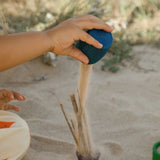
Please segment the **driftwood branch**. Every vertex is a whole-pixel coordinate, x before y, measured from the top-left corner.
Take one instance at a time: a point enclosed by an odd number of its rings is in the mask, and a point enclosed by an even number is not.
[[[88,122],[85,104],[86,97],[88,84],[90,72],[92,68],[92,66],[90,65],[81,64],[80,83],[79,82],[78,93],[78,104],[77,102],[74,94],[71,94],[70,97],[75,115],[71,114],[71,125],[70,123],[64,110],[64,109],[63,105],[59,102],[61,109],[66,120],[67,124],[74,139],[76,143],[77,147],[77,156],[78,160],[98,160],[99,158],[99,154],[98,156],[93,154],[93,149],[91,139],[89,132]]]
[[[64,107],[63,106],[58,99],[57,97],[57,100],[61,108],[61,109],[66,121],[70,131],[74,139],[76,144],[78,145],[78,142],[76,137],[74,133],[70,123],[64,110]]]

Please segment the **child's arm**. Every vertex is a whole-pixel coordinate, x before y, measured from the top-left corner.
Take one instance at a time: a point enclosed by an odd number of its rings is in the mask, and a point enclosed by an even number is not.
[[[15,100],[22,101],[26,99],[26,97],[25,97],[19,93],[14,91],[3,89],[1,90],[0,91],[0,110],[11,110],[20,111],[20,108],[12,104],[9,104],[7,103],[13,100]]]
[[[96,47],[96,48],[100,48],[102,47],[100,43],[84,31],[82,30],[85,29],[102,29],[110,33],[113,29],[96,17],[89,15],[85,15],[87,16],[81,16],[76,18],[72,18],[65,21],[61,23],[55,27],[47,31],[43,32],[34,32],[15,34],[3,36],[0,36],[0,71],[2,71],[10,68],[39,56],[49,51],[56,53],[54,54],[65,55],[70,56],[84,62],[84,63],[88,63],[88,58],[79,50],[73,46],[73,43],[77,40],[81,40],[86,42]]]
[[[42,32],[31,32],[29,33],[24,33],[9,35],[4,36],[0,36],[0,71],[2,71],[13,67],[17,65],[25,62],[39,56],[44,53],[50,50],[50,43],[48,43],[47,36]]]

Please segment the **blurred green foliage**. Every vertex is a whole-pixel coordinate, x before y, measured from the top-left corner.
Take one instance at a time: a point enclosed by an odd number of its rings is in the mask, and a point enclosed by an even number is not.
[[[112,46],[109,51],[111,54],[111,56],[106,58],[106,59],[103,60],[103,65],[101,67],[102,70],[105,70],[105,68],[108,68],[108,70],[114,73],[115,73],[120,69],[118,65],[125,59],[129,59],[133,58],[128,54],[131,52],[132,48],[126,41],[124,38],[124,33],[120,32],[122,33],[118,33],[114,35],[114,38],[115,36]]]

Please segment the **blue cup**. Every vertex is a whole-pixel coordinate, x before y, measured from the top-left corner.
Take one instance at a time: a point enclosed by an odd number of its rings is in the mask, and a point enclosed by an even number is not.
[[[101,43],[104,46],[100,49],[96,48],[93,46],[88,44],[88,43],[81,41],[81,40],[76,43],[76,47],[82,51],[89,59],[89,63],[87,64],[93,64],[97,62],[104,57],[107,52],[110,48],[112,44],[113,40],[112,34],[109,32],[107,32],[103,30],[92,29],[87,32],[89,34]]]

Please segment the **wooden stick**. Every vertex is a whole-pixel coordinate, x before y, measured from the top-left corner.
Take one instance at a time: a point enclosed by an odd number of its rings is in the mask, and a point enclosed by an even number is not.
[[[81,114],[81,109],[82,108],[78,109],[77,101],[76,103],[75,95],[73,94],[71,94],[70,97],[72,104],[75,114],[77,122],[77,138],[78,142],[77,149],[80,153],[83,153],[84,145],[83,147],[84,141],[84,139],[81,132],[82,128],[82,122],[80,112]]]
[[[70,114],[72,127],[74,130],[76,136],[77,134],[76,131],[77,133],[77,128],[75,116],[72,114]]]
[[[78,142],[76,137],[73,131],[68,119],[64,110],[64,108],[62,104],[60,104],[61,109],[64,115],[66,121],[70,130],[73,137],[77,145],[78,145]]]
[[[81,112],[82,120],[81,119],[82,122],[81,123],[83,124],[83,128],[82,133],[83,131],[83,135],[85,138],[86,142],[85,142],[87,147],[86,151],[88,151],[88,154],[91,155],[92,153],[91,140],[89,132],[88,124],[87,119],[86,109],[83,105],[82,107],[81,100],[79,95],[79,91],[77,91],[78,93],[79,104],[79,108],[81,108]]]
[[[73,107],[73,108],[75,112],[76,115],[78,112],[78,106],[76,101],[75,96],[74,94],[71,94],[70,97]]]
[[[73,131],[69,121],[65,112],[64,109],[63,105],[62,105],[57,97],[56,97],[59,104],[61,108],[61,109],[66,121],[71,133],[75,141],[76,145],[78,145],[77,137],[75,135]]]
[[[78,141],[77,150],[81,153],[85,154],[85,149],[86,151],[85,145],[86,147],[84,137],[82,133],[83,127],[82,122],[81,109],[83,108],[78,109],[78,106],[76,101],[75,96],[74,94],[71,94],[70,97],[72,103],[76,118],[77,122],[77,139]]]

